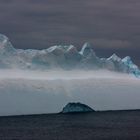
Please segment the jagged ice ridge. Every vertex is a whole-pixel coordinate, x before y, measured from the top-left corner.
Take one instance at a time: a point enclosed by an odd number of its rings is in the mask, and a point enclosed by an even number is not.
[[[7,37],[1,34],[0,35],[0,68],[3,69],[17,68],[20,69],[29,69],[33,70],[36,69],[40,69],[45,70],[54,68],[67,70],[76,69],[88,69],[92,70],[105,69],[118,72],[126,73],[135,75],[136,77],[140,77],[140,71],[137,65],[134,64],[129,56],[126,56],[126,57],[122,59],[115,54],[114,54],[108,58],[101,58],[97,57],[94,51],[92,46],[88,43],[84,44],[80,51],[78,51],[76,47],[72,45],[58,45],[50,47],[47,49],[40,50],[30,49],[22,50],[24,49],[17,49],[13,47],[13,46]]]

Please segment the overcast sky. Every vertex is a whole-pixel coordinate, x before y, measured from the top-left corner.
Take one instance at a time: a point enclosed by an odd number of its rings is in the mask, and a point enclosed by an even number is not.
[[[122,57],[126,55],[130,55],[134,60],[138,64],[140,64],[140,0],[0,0],[0,33],[4,34],[9,37],[13,45],[17,48],[35,48],[39,49],[46,48],[53,45],[58,44],[73,44],[78,47],[82,46],[84,42],[91,42],[93,45],[93,47],[99,56],[107,57],[108,56],[115,52]]]

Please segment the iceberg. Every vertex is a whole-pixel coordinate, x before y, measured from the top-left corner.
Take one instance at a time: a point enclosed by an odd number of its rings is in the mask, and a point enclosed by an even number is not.
[[[99,58],[94,51],[92,45],[88,44],[90,43],[85,43],[79,52],[76,47],[72,45],[58,45],[52,46],[46,49],[41,50],[29,49],[24,50],[22,49],[15,49],[9,40],[5,35],[0,34],[0,69],[8,69],[12,68],[23,69],[37,70],[39,69],[46,70],[54,68],[52,69],[59,69],[70,70],[77,69],[96,70],[105,69],[111,71],[126,73],[135,75],[136,77],[140,77],[140,71],[137,65],[135,65],[129,56],[126,56],[126,57],[122,59],[118,56],[114,54],[108,58]]]
[[[72,102],[73,103],[68,103],[63,109],[61,113],[85,113],[94,112],[94,110],[90,107],[87,105],[83,104],[79,102],[78,103]]]

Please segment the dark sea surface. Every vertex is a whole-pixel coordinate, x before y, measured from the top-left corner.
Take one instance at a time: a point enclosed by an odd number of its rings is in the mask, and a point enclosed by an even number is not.
[[[111,111],[97,112],[82,114],[58,114],[38,115],[20,116],[4,117],[0,117],[0,140],[139,140],[140,138],[140,112],[139,110],[136,110],[132,111]]]

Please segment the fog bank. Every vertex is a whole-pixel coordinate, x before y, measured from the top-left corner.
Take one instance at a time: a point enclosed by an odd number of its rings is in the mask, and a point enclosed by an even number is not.
[[[16,115],[29,114],[52,113],[56,113],[61,111],[65,104],[69,102],[81,102],[86,104],[96,110],[105,110],[136,109],[140,109],[140,101],[139,103],[140,95],[140,80],[134,77],[127,75],[115,73],[111,73],[106,71],[59,71],[61,70],[53,71],[43,71],[45,72],[35,71],[5,70],[1,70],[0,73],[0,116],[7,115]]]
[[[3,79],[22,79],[39,80],[49,80],[64,79],[68,80],[77,79],[90,79],[95,78],[102,79],[107,78],[112,79],[133,79],[138,80],[135,76],[123,73],[109,71],[107,70],[63,70],[59,69],[42,71],[43,70],[29,70],[11,69],[6,69],[2,70],[1,68],[0,73],[0,80]]]

